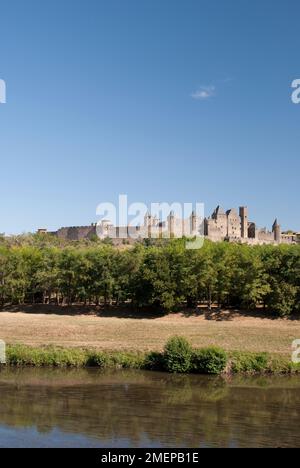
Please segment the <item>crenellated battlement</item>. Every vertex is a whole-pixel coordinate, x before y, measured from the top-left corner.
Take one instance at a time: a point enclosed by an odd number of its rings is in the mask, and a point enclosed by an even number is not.
[[[116,245],[127,239],[128,243],[133,243],[137,240],[145,238],[171,238],[190,237],[201,234],[206,238],[214,242],[224,241],[246,243],[253,245],[266,244],[295,244],[300,243],[300,234],[292,232],[284,233],[281,232],[281,227],[276,218],[271,230],[257,227],[256,223],[249,220],[249,212],[248,207],[243,206],[239,207],[239,212],[234,207],[225,212],[219,205],[208,218],[200,219],[193,212],[188,219],[180,219],[172,211],[164,222],[158,218],[147,213],[142,226],[115,226],[107,221],[103,221],[100,226],[105,232],[105,237],[111,238]],[[59,238],[67,240],[75,240],[92,239],[99,234],[99,224],[93,223],[89,226],[80,226],[62,227],[58,231],[51,233]],[[46,233],[47,229],[40,229],[38,233]]]

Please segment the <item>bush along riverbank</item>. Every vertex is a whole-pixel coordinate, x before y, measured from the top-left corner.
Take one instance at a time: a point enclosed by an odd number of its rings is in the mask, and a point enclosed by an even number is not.
[[[262,373],[269,374],[287,374],[300,373],[300,364],[294,364],[287,358],[280,356],[273,356],[267,353],[233,352],[227,352],[222,349],[214,347],[199,349],[193,349],[188,341],[182,337],[173,337],[167,343],[162,353],[154,352],[145,353],[127,352],[112,352],[69,348],[47,347],[35,348],[22,345],[8,345],[6,350],[7,366],[24,367],[28,366],[37,367],[60,367],[64,368],[85,367],[94,367],[102,369],[134,369],[160,371],[172,373],[190,373],[214,375],[243,373],[254,374]]]

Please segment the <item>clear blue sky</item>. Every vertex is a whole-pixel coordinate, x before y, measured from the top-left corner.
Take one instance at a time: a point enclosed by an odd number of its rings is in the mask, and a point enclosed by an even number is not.
[[[300,77],[300,4],[298,0],[180,0],[18,0],[1,3],[0,54],[0,77],[7,83],[7,104],[0,106],[0,153],[1,157],[0,194],[0,232],[15,233],[46,227],[53,229],[61,226],[89,224],[96,219],[96,204],[105,201],[115,201],[119,193],[127,193],[130,201],[157,202],[205,202],[208,215],[219,202],[226,208],[245,204],[249,206],[252,219],[262,227],[271,225],[276,215],[284,227],[300,230],[299,208],[300,138],[300,107],[291,103],[291,81]]]

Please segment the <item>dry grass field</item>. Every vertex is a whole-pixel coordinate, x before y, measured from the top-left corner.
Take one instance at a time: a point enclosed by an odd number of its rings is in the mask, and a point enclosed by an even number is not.
[[[31,345],[56,345],[72,347],[94,347],[98,349],[115,350],[161,350],[169,337],[175,335],[182,335],[188,338],[194,346],[201,347],[211,345],[217,345],[227,350],[264,351],[290,356],[292,340],[300,338],[300,320],[272,319],[258,315],[252,315],[225,311],[223,312],[206,313],[202,311],[190,314],[180,313],[157,317],[132,314],[112,311],[108,312],[102,312],[91,310],[82,315],[82,309],[67,309],[36,306],[28,309],[15,309],[0,312],[0,338],[11,344],[20,343]]]

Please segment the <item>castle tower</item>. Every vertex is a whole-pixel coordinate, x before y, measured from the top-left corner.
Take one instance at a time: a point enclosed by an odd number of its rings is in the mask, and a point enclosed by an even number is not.
[[[174,211],[171,211],[170,214],[167,219],[168,219],[168,226],[170,238],[173,238],[175,234],[175,216]]]
[[[152,228],[152,217],[150,213],[148,212],[147,212],[144,218],[144,223],[146,230],[148,238],[151,238]]]
[[[191,231],[190,233],[191,235],[195,235],[197,230],[197,217],[195,211],[193,211],[190,218],[191,222],[191,226],[190,227]]]
[[[239,208],[239,215],[241,219],[241,238],[246,239],[248,238],[248,208],[244,206]]]
[[[281,227],[278,223],[278,221],[279,220],[275,219],[272,229],[273,235],[274,233],[274,238],[275,242],[280,243],[281,241]]]
[[[234,238],[236,239],[241,238],[241,222],[240,218],[236,209],[232,208],[226,212],[227,216],[227,234],[228,238]]]

